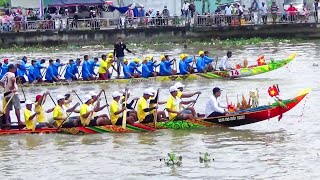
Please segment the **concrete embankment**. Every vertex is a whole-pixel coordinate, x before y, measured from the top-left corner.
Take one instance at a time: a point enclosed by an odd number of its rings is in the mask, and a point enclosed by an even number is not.
[[[265,38],[269,37],[276,38],[295,38],[316,39],[320,39],[320,24],[313,23],[307,24],[284,24],[251,26],[219,27],[154,27],[130,29],[87,30],[78,30],[53,32],[53,31],[22,32],[16,33],[0,33],[0,47],[8,47],[12,45],[20,45],[24,46],[33,45],[57,45],[66,44],[81,45],[104,44],[112,44],[116,41],[117,37],[123,37],[126,42],[133,42],[137,43],[146,42],[182,42],[187,39],[200,41],[213,39],[242,38],[249,38],[258,37]]]

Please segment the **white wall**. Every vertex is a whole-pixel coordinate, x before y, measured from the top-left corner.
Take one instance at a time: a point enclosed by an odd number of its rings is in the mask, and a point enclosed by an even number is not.
[[[173,14],[180,15],[181,13],[181,9],[182,5],[180,0],[123,0],[125,6],[130,4],[133,3],[133,2],[142,4],[145,8],[145,10],[149,10],[147,9],[152,8],[155,10],[159,10],[160,12],[163,10],[164,6],[167,6],[170,12],[170,15],[175,15]],[[116,1],[113,2],[116,3]]]
[[[11,7],[16,7],[31,8],[40,8],[40,0],[10,0],[11,4],[10,2]]]

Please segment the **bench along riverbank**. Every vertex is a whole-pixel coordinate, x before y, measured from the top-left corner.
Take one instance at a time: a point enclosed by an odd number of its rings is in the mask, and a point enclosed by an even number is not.
[[[294,24],[255,25],[239,26],[204,27],[148,27],[120,29],[88,30],[53,31],[17,32],[6,32],[0,33],[0,47],[10,47],[14,45],[26,46],[31,45],[44,45],[48,46],[65,44],[72,45],[87,45],[103,43],[104,44],[112,44],[117,41],[117,37],[124,37],[127,43],[162,42],[184,42],[187,40],[207,41],[211,39],[245,38],[259,37],[264,38],[270,37],[275,38],[295,38],[316,39],[320,39],[320,24],[316,23],[298,23]]]

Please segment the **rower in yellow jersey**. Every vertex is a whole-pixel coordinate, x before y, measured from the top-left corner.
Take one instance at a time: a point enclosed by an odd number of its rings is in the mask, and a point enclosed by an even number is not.
[[[109,68],[112,66],[115,70],[115,67],[111,64],[115,61],[112,58],[113,55],[110,53],[109,52],[108,57],[104,54],[101,56],[102,60],[100,64],[98,72],[99,74],[99,80],[107,80],[111,78],[111,73],[109,72]]]
[[[80,116],[81,124],[84,126],[101,126],[109,124],[107,119],[104,117],[94,117],[93,114],[94,112],[98,112],[100,109],[96,106],[92,107],[91,105],[93,101],[91,96],[88,94],[84,96],[85,103],[81,105],[80,110]],[[86,122],[88,118],[92,118],[91,119],[87,125]]]
[[[166,108],[167,111],[169,115],[169,120],[181,120],[194,119],[194,116],[190,113],[186,113],[186,111],[185,110],[181,110],[182,106],[182,105],[186,105],[197,102],[195,101],[182,101],[178,96],[177,98],[178,90],[175,86],[171,86],[169,90],[171,95],[167,101]]]
[[[178,98],[182,99],[186,98],[190,98],[196,95],[200,96],[199,95],[202,93],[199,91],[193,93],[189,93],[183,92],[185,85],[181,84],[183,83],[177,82],[174,86],[178,89],[177,96]],[[196,111],[195,111],[194,107],[189,107],[185,109],[186,111],[185,113],[192,111],[191,112],[194,117],[197,117]]]
[[[99,93],[93,92],[95,91],[90,91],[89,94],[90,95],[92,100],[90,106],[91,109],[96,108],[97,108],[97,111],[101,111],[107,107],[109,105],[107,104],[106,104],[102,106],[101,105],[101,99],[100,97],[102,93],[105,90],[101,90]],[[96,118],[104,118],[107,122],[108,120],[108,124],[111,124],[110,120],[107,114],[101,114],[97,116],[96,117],[94,112],[93,117]]]
[[[110,113],[111,123],[114,125],[122,125],[123,117],[121,114],[126,110],[126,107],[124,105],[121,110],[119,105],[120,97],[123,95],[120,92],[116,91],[112,93],[113,100],[110,105]],[[134,122],[134,118],[132,116],[128,116],[126,120],[126,123],[129,124],[133,124]]]
[[[36,117],[39,113],[39,112],[34,113],[32,110],[33,102],[29,100],[27,100],[26,103],[26,109],[24,111],[24,116],[26,128],[29,130],[33,129],[34,125],[34,121]],[[40,128],[42,127],[36,126],[36,128]]]
[[[149,107],[148,106],[148,102],[147,102],[153,94],[153,92],[149,89],[145,89],[142,97],[138,100],[137,107],[138,119],[140,123],[150,123],[154,121],[154,113],[153,115],[152,111],[157,109],[159,107],[155,106],[151,108]],[[158,119],[160,118],[159,116]]]
[[[51,126],[47,121],[45,113],[43,106],[44,102],[45,103],[47,96],[50,93],[48,92],[47,92],[42,95],[38,95],[36,96],[35,107],[35,112],[37,112],[38,113],[36,117],[38,123],[37,127],[51,127]]]
[[[58,95],[56,99],[58,104],[55,107],[53,111],[53,120],[55,120],[55,124],[58,128],[63,122],[62,128],[67,128],[77,126],[77,122],[74,122],[74,120],[68,120],[67,117],[66,112],[70,112],[68,113],[74,112],[74,111],[80,104],[78,103],[73,106],[73,107],[68,109],[64,106],[65,102],[65,97],[62,95]]]
[[[149,105],[149,108],[152,108],[156,106],[158,97],[159,97],[159,94],[156,94],[156,89],[155,91],[152,87],[148,89],[154,94],[150,97]],[[164,111],[160,111],[159,109],[156,111],[155,109],[150,112],[150,113],[155,114],[153,113],[157,112],[158,121],[157,119],[158,122],[162,121],[166,121],[167,119],[166,113]],[[166,102],[161,102],[163,101],[158,100],[158,105],[166,104]]]

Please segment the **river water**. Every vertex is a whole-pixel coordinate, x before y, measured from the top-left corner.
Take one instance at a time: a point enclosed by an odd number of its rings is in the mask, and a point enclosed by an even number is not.
[[[248,58],[249,62],[254,63],[258,55],[265,55],[267,60],[271,58],[283,59],[293,52],[297,52],[298,56],[294,61],[284,68],[265,74],[244,79],[231,81],[213,80],[185,81],[187,91],[203,91],[195,107],[198,112],[204,112],[205,103],[213,87],[218,86],[223,89],[222,102],[226,102],[225,95],[227,94],[230,101],[236,102],[236,97],[243,94],[247,96],[250,89],[260,88],[260,104],[266,104],[273,101],[267,95],[267,88],[275,83],[279,84],[282,98],[291,98],[299,91],[307,87],[313,88],[309,96],[294,109],[284,115],[280,122],[277,118],[255,124],[234,128],[215,128],[188,130],[162,130],[152,133],[126,134],[104,134],[77,136],[55,134],[47,135],[24,135],[0,136],[0,179],[319,179],[320,153],[320,126],[318,111],[320,99],[319,92],[319,63],[320,47],[318,42],[301,42],[296,43],[265,43],[258,46],[252,45],[239,48],[232,47],[234,54],[231,64],[242,62],[244,58]],[[140,96],[143,89],[150,86],[161,87],[161,99],[165,100],[169,97],[168,88],[173,82],[150,82],[125,85],[121,84],[93,85],[41,88],[25,88],[27,99],[34,99],[36,94],[49,90],[54,96],[60,93],[66,93],[76,88],[81,97],[90,90],[107,89],[107,95],[110,102],[112,91],[123,89],[127,86],[131,89],[133,96]],[[80,57],[87,53],[95,56],[107,51],[100,49],[84,49],[76,52],[38,53],[31,53],[27,54],[30,60],[36,57],[58,57],[64,60]],[[167,166],[158,160],[172,151],[183,157],[182,166]],[[195,55],[201,46],[190,46],[185,50],[178,44],[173,50],[167,50],[166,53],[175,54],[185,52]],[[199,162],[199,152],[208,152],[215,161],[204,164]],[[18,53],[2,54],[0,58],[7,57],[16,59],[26,54]],[[208,47],[209,50],[215,53],[225,53],[227,49]],[[160,54],[151,48],[145,52],[152,54]],[[45,105],[48,109],[54,105],[48,100]],[[74,101],[78,100],[74,96]]]

